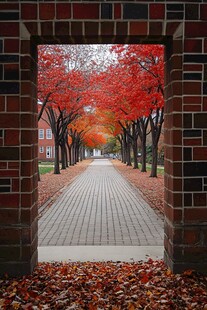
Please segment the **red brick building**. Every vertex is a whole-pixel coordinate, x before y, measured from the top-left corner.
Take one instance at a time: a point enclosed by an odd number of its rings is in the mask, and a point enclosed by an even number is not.
[[[51,128],[50,128],[49,124],[42,119],[40,119],[40,121],[38,123],[38,157],[41,162],[41,160],[46,161],[50,161],[54,160],[54,153],[55,155],[54,146],[54,140]]]

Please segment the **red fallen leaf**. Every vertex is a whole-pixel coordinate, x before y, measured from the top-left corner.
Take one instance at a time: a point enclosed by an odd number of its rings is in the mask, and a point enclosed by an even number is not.
[[[11,285],[12,286],[16,286],[20,284],[16,281],[13,281]]]
[[[118,276],[120,277],[117,277],[117,281],[120,283],[124,281],[123,280],[122,277]]]
[[[133,304],[129,304],[128,306],[128,310],[135,310],[135,306]]]
[[[88,305],[88,310],[97,310],[98,309],[97,305],[91,304]]]
[[[89,309],[89,304],[92,310],[105,309],[112,309],[112,305],[117,310],[128,309],[132,310],[136,309],[177,310],[183,309],[190,310],[202,310],[207,304],[207,289],[206,278],[193,273],[192,276],[187,277],[186,274],[165,276],[168,272],[163,262],[150,260],[150,262],[124,263],[95,263],[91,262],[83,263],[46,263],[39,264],[32,276],[24,277],[24,279],[6,280],[1,280],[0,300],[3,310],[7,309],[11,309],[11,303],[14,301],[21,304],[21,309],[34,310],[31,305],[41,310],[48,309],[70,309],[78,310]],[[29,292],[38,292],[36,299],[30,296]],[[8,298],[13,292],[13,288],[17,289],[15,297]],[[68,275],[62,275],[60,270],[66,270],[67,267]],[[13,281],[17,281],[20,285],[12,286]],[[141,279],[151,280],[146,283],[142,283]],[[122,283],[118,282],[117,277],[121,277]],[[25,306],[25,295],[28,300]],[[55,285],[58,289],[54,289]]]
[[[172,275],[172,272],[168,269],[166,273],[167,277],[168,276]]]
[[[14,301],[11,303],[12,309],[17,310],[21,308],[21,304],[18,302]]]
[[[39,295],[38,291],[28,291],[28,295],[33,298],[36,299]]]
[[[148,281],[149,283],[149,277],[146,275],[145,275],[139,280],[143,283],[146,284]]]
[[[123,290],[119,290],[115,292],[116,295],[120,295],[124,293],[124,291]]]
[[[132,283],[137,281],[137,279],[135,278],[133,278],[128,281]]]
[[[193,272],[193,270],[186,270],[185,272],[184,270],[184,275],[191,276]]]
[[[32,303],[28,303],[26,304],[21,306],[23,310],[32,310],[33,308],[33,304]]]

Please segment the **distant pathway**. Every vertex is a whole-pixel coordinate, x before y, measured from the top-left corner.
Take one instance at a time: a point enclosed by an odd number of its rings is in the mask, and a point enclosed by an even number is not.
[[[108,159],[95,159],[83,173],[76,178],[74,182],[70,184],[57,200],[42,217],[39,221],[39,246],[86,245],[131,245],[135,246],[142,245],[163,245],[163,222],[140,196],[138,191],[127,182],[116,170]]]

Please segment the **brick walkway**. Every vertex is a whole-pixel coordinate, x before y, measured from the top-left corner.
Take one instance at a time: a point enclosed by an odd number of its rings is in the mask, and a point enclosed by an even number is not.
[[[81,175],[77,177],[73,183],[69,185],[65,191],[43,216],[39,219],[39,246],[52,246],[56,245],[60,246],[73,245],[131,245],[135,246],[142,245],[151,245],[149,246],[163,245],[163,221],[148,205],[142,198],[137,190],[133,187],[118,173],[108,159],[96,159],[90,165]]]

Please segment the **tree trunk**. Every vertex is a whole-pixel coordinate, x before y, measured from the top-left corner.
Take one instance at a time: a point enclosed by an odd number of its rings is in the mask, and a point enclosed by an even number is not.
[[[129,141],[129,140],[128,138],[127,145],[127,151],[126,149],[127,153],[127,166],[132,166],[131,159],[131,145]]]
[[[80,161],[83,161],[83,155],[84,157],[83,150],[83,146],[81,145],[79,149],[80,153]]]
[[[67,154],[66,142],[64,143],[64,147],[65,161],[65,166],[67,169],[68,165],[68,161]]]
[[[138,153],[137,155],[138,151],[137,138],[136,132],[135,123],[132,124],[132,128],[133,144],[133,152],[134,162],[133,169],[138,169],[138,161],[137,157]]]
[[[137,146],[137,142],[136,142],[134,143],[133,144],[133,154],[134,160],[133,169],[138,169],[138,163],[137,154],[138,150]]]
[[[70,167],[69,166],[68,161],[68,150],[65,144],[65,158],[66,168]]]
[[[70,165],[71,160],[70,159],[70,147],[68,142],[66,142],[67,152],[67,160],[68,166],[67,167],[71,166]]]
[[[158,149],[158,144],[160,136],[162,125],[164,121],[164,108],[161,109],[157,107],[156,114],[153,118],[152,113],[149,118],[150,120],[151,129],[152,141],[152,160],[151,173],[150,177],[157,177],[157,167]]]
[[[76,163],[76,146],[74,142],[73,147],[73,157],[72,155],[73,161],[73,165],[77,164]]]
[[[83,159],[83,157],[82,154],[83,156],[82,151],[82,146],[80,146],[79,149],[79,157],[80,163]]]
[[[127,161],[127,146],[126,133],[124,133],[123,136],[123,163],[125,163],[126,165]]]
[[[138,134],[140,138],[141,142],[141,146],[142,150],[141,151],[142,155],[141,162],[142,165],[141,172],[146,172],[146,144],[147,130],[149,121],[149,117],[145,117],[143,116],[137,120],[137,126]]]
[[[57,141],[55,141],[55,152],[54,167],[54,174],[60,174],[59,161],[59,145]]]
[[[158,148],[157,144],[153,146],[152,149],[152,159],[151,172],[150,177],[157,177],[157,160],[158,152]]]
[[[120,136],[117,137],[117,138],[120,144],[121,160],[122,163],[123,161],[123,139],[122,135]]]
[[[69,146],[69,165],[72,166],[73,165],[72,158],[72,146]]]
[[[124,160],[124,150],[123,141],[120,141],[121,147],[120,151],[121,149],[121,161],[123,164]]]
[[[141,149],[142,155],[141,163],[142,165],[141,172],[145,172],[147,171],[146,166],[146,135],[143,135],[141,142],[141,146],[142,150]]]
[[[83,159],[87,159],[86,158],[85,146],[83,146]]]
[[[120,145],[120,151],[121,155],[120,153],[121,157],[121,162],[123,162],[123,146],[121,142]]]
[[[65,165],[67,169],[69,167],[68,162],[68,146],[67,148],[68,144],[68,132],[66,132],[64,140],[64,144],[65,158]]]
[[[71,160],[70,165],[73,166],[74,165],[73,154],[74,153],[73,150],[73,143],[70,147],[70,158]]]
[[[65,154],[66,156],[65,152],[65,149],[64,144],[65,143],[61,144],[61,169],[64,170],[66,169],[66,161]]]
[[[38,181],[42,180],[40,178],[40,173],[39,164],[38,167]]]
[[[79,146],[77,142],[76,151],[76,163],[80,162],[79,161]]]

